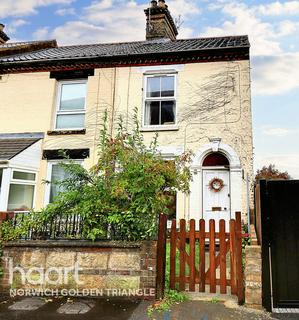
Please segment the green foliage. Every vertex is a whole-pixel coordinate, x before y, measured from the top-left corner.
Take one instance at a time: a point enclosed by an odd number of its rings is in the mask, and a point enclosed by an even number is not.
[[[170,311],[171,306],[172,306],[176,304],[184,302],[189,300],[188,296],[185,293],[176,291],[177,290],[170,290],[165,293],[165,297],[161,300],[148,307],[147,312],[147,314],[150,319],[154,319],[154,313],[157,312],[159,313],[166,312]]]
[[[255,183],[258,184],[261,179],[280,180],[290,180],[291,178],[287,171],[283,172],[279,171],[274,164],[270,164],[269,166],[263,166],[262,169],[258,170],[257,171],[255,178]]]
[[[220,300],[216,297],[215,297],[211,299],[211,303],[214,304],[216,304],[220,302]]]
[[[14,227],[13,224],[13,220],[7,220],[2,222],[1,227],[1,240],[4,241],[9,241],[21,238],[26,236],[27,235],[29,230],[38,230],[42,225],[44,220],[45,220],[43,216],[37,213],[33,213],[25,215],[16,215],[14,224],[16,225]]]
[[[171,161],[165,162],[158,150],[156,135],[148,147],[144,142],[143,137],[139,130],[139,125],[136,115],[134,129],[130,132],[123,128],[121,118],[119,121],[117,133],[113,136],[107,131],[107,116],[105,115],[104,124],[100,134],[98,160],[92,168],[86,169],[70,160],[60,164],[68,174],[69,178],[57,183],[64,191],[59,193],[54,202],[50,204],[39,212],[32,212],[24,221],[17,224],[17,228],[10,228],[9,223],[3,225],[3,233],[8,241],[26,233],[31,226],[38,231],[44,223],[48,222],[58,217],[65,217],[78,214],[84,218],[83,237],[91,240],[104,239],[118,239],[132,241],[152,238],[156,233],[158,214],[162,212],[167,214],[172,195],[179,191],[189,193],[190,170],[188,165],[191,157],[191,153],[185,153]]]

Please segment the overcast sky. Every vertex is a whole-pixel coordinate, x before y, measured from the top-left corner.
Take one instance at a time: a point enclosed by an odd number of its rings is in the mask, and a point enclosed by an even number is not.
[[[210,1],[202,0],[168,0],[167,3],[174,17],[182,16],[183,24],[180,30],[180,38],[245,34],[249,35],[251,43],[252,79],[252,101],[254,124],[255,166],[260,167],[265,164],[275,163],[279,169],[288,171],[295,178],[299,178],[299,1],[290,1],[250,0],[245,1],[221,0]],[[56,38],[60,45],[84,43],[129,41],[140,40],[144,39],[145,20],[143,11],[148,5],[149,1],[137,0],[26,0],[0,0],[0,22],[7,24],[6,31],[13,41]]]

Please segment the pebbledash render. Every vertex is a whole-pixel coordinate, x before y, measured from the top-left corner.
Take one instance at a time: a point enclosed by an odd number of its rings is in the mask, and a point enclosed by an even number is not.
[[[245,221],[250,205],[253,170],[253,157],[249,42],[247,36],[183,39],[177,39],[178,31],[167,5],[161,1],[151,1],[150,7],[145,10],[146,20],[146,40],[133,42],[66,46],[58,46],[55,40],[10,43],[1,24],[0,35],[0,113],[1,117],[0,138],[0,211],[28,211],[32,208],[38,209],[53,201],[58,191],[56,185],[43,184],[44,180],[60,180],[66,175],[59,166],[59,150],[65,149],[69,156],[88,168],[96,163],[98,140],[105,110],[108,111],[109,127],[112,133],[116,129],[118,116],[123,116],[125,125],[130,129],[135,108],[137,108],[143,134],[148,143],[158,131],[160,151],[167,161],[189,149],[193,151],[191,192],[188,196],[178,193],[173,206],[173,217],[191,219],[209,218],[230,220],[237,211],[241,211]]]

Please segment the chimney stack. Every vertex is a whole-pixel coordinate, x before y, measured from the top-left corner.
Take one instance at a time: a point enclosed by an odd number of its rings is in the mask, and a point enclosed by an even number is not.
[[[0,23],[0,45],[5,43],[10,39],[3,30],[4,30],[5,26],[4,24]]]
[[[177,34],[178,36],[178,31],[167,5],[164,0],[160,0],[157,2],[156,0],[152,0],[149,8],[145,10],[146,20],[146,40],[169,39],[173,41],[176,40]]]

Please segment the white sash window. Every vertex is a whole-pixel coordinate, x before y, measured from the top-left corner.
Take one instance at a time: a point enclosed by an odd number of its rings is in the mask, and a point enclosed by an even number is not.
[[[57,109],[55,121],[55,130],[81,129],[85,129],[85,121],[86,99],[86,80],[75,80],[73,81],[63,81],[59,82],[57,102]]]
[[[159,126],[176,125],[176,75],[171,74],[169,75],[151,75],[145,76],[145,94],[144,117],[143,126]]]

